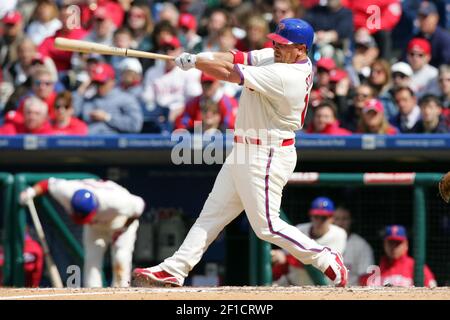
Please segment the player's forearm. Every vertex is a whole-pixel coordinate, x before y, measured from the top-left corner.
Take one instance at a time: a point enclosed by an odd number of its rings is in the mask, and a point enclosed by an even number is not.
[[[233,55],[230,53],[213,53],[209,56],[199,55],[197,57],[196,64],[196,68],[220,80],[228,81],[229,82],[240,83],[241,79],[239,74],[234,68],[233,59]]]
[[[48,192],[48,180],[42,180],[38,182],[31,188],[33,188],[36,194],[36,196],[39,196]]]

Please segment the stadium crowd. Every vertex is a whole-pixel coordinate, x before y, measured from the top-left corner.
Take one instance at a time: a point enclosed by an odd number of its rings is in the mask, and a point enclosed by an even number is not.
[[[241,87],[237,85],[223,83],[194,69],[186,72],[176,67],[173,61],[168,61],[73,53],[56,49],[53,42],[57,36],[177,56],[184,51],[195,53],[203,51],[247,51],[268,48],[273,44],[265,37],[282,18],[299,17],[311,23],[315,30],[315,41],[310,57],[315,67],[314,86],[309,99],[309,109],[303,133],[346,135],[357,133],[396,134],[409,133],[448,133],[450,125],[450,12],[444,1],[392,0],[207,0],[176,0],[168,1],[146,0],[11,0],[0,2],[0,113],[0,134],[62,134],[169,133],[178,128],[193,130],[198,123],[205,129],[233,129]]]

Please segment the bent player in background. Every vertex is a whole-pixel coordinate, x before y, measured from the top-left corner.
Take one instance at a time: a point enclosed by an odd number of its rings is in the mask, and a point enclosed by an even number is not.
[[[95,179],[70,180],[52,178],[38,182],[33,187],[29,187],[20,194],[20,204],[25,204],[28,200],[40,195],[48,193],[61,204],[76,224],[83,225],[83,245],[85,252],[83,275],[83,287],[103,287],[102,277],[103,257],[109,245],[111,245],[111,250],[113,270],[113,287],[128,287],[130,283],[132,264],[132,257],[136,235],[139,224],[138,220],[145,208],[144,200],[140,197],[134,195],[124,188],[113,181],[93,180]]]
[[[184,53],[176,58],[176,65],[185,70],[196,68],[218,79],[243,85],[235,126],[234,147],[221,169],[201,213],[177,252],[156,267],[138,268],[133,271],[134,286],[182,286],[187,275],[199,261],[208,247],[223,228],[245,210],[251,226],[259,238],[274,244],[290,253],[304,264],[311,264],[320,270],[338,286],[346,286],[348,274],[340,254],[315,242],[297,229],[280,219],[279,212],[283,188],[294,170],[297,162],[295,143],[295,131],[302,128],[307,110],[308,100],[313,81],[312,64],[308,57],[308,51],[312,47],[314,31],[308,23],[299,19],[284,19],[279,24],[275,33],[269,34],[268,38],[273,40],[274,47],[250,52],[202,53],[196,55]],[[239,154],[248,156],[245,162],[237,164],[235,160]]]

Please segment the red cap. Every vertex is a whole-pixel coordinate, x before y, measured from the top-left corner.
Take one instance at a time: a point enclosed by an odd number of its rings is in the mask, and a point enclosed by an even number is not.
[[[205,73],[202,73],[200,79],[201,83],[208,82],[213,82],[217,81],[217,79]]]
[[[179,21],[178,23],[179,27],[184,27],[190,30],[196,30],[197,26],[197,22],[195,16],[191,14],[186,13],[182,13],[179,17]]]
[[[93,17],[94,16],[96,18],[103,19],[107,19],[111,18],[111,14],[109,12],[106,7],[100,6],[94,11]]]
[[[20,12],[18,11],[11,11],[7,13],[6,13],[3,18],[2,21],[4,24],[15,24],[20,22],[21,20],[22,22],[22,16]]]
[[[422,52],[426,54],[431,54],[431,46],[428,40],[421,38],[414,38],[408,43],[407,52],[415,51],[419,51]]]
[[[383,112],[384,112],[384,107],[382,103],[379,100],[375,99],[369,99],[365,104],[363,108],[363,112],[365,113],[372,110],[378,113]]]
[[[338,82],[347,77],[347,73],[345,70],[341,69],[335,69],[330,71],[330,81],[333,82]]]
[[[159,44],[161,46],[171,46],[174,48],[180,48],[181,46],[181,44],[178,38],[173,36],[168,36],[170,37],[164,37],[160,39]]]
[[[322,58],[318,60],[317,63],[316,67],[318,68],[322,68],[328,71],[330,71],[336,69],[336,65],[333,59],[331,58]]]
[[[106,63],[98,63],[98,64],[94,66],[92,70],[90,75],[92,81],[101,82],[105,82],[107,81],[115,78],[115,74],[114,70],[112,66]]]

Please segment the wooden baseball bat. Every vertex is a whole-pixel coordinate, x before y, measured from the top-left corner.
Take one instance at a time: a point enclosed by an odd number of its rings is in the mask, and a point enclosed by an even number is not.
[[[51,282],[53,287],[58,288],[63,288],[63,284],[55,263],[51,255],[40,220],[39,219],[38,214],[36,208],[32,199],[30,199],[27,203],[28,208],[33,221],[33,223],[40,241],[43,248],[46,265],[48,269],[50,276]]]
[[[104,55],[111,55],[132,57],[152,59],[173,60],[175,59],[175,57],[167,55],[130,49],[122,48],[86,41],[69,39],[60,37],[55,38],[55,48],[62,50],[78,52],[87,53],[96,53]]]

